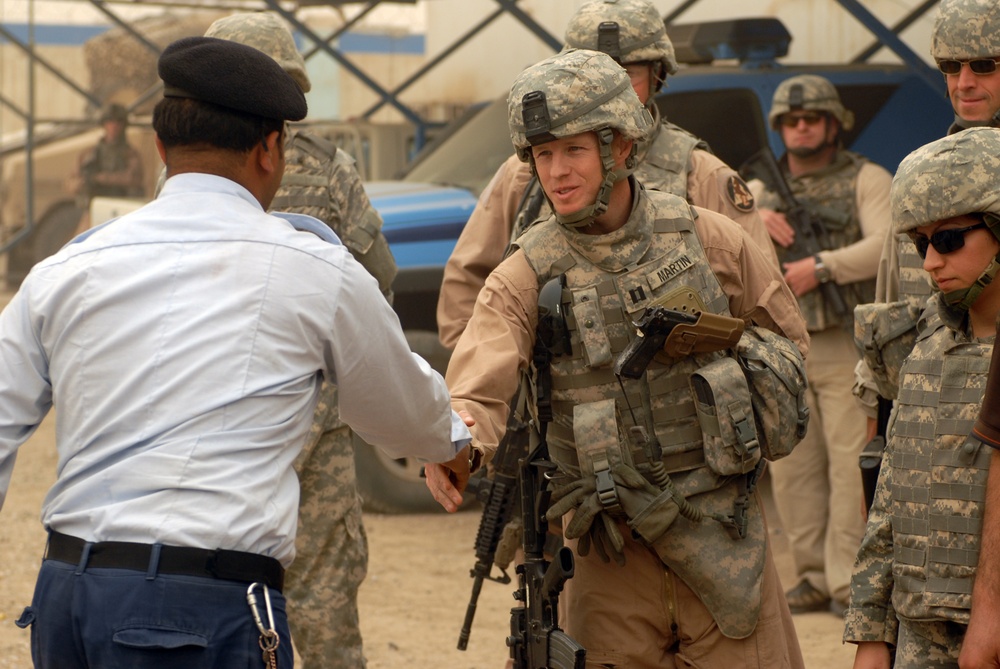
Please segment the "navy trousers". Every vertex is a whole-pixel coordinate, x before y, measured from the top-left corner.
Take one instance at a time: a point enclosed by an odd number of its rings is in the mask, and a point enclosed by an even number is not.
[[[265,666],[259,644],[260,632],[254,621],[245,595],[249,584],[209,578],[148,573],[121,569],[88,569],[48,559],[42,563],[32,602],[16,623],[21,627],[31,627],[32,656],[35,669],[167,669],[260,669]],[[277,667],[287,669],[293,667],[293,653],[287,622],[284,597],[275,590],[269,590],[275,629],[278,633]],[[255,589],[260,617],[268,625],[262,588]]]

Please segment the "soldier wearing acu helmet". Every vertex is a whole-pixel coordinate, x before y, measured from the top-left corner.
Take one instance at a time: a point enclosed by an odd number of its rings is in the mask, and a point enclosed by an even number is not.
[[[1000,55],[1000,5],[990,0],[942,0],[932,34],[930,52],[942,73],[956,118],[948,130],[949,134],[977,126],[1000,127],[1000,71],[996,68]],[[880,329],[912,340],[915,321],[907,334],[903,323],[907,313],[918,313],[933,290],[927,274],[921,270],[922,263],[907,235],[888,235],[882,250],[874,305],[859,315],[859,328],[879,329],[879,322],[893,325]],[[855,394],[863,406],[874,407],[876,395],[889,400],[896,399],[898,367],[876,358],[873,347],[869,347],[863,361],[858,367]],[[875,422],[873,416],[868,427],[874,434]]]
[[[353,431],[340,419],[336,384],[324,382],[308,441],[295,464],[301,487],[295,561],[286,576],[290,628],[304,668],[355,669],[366,666],[358,619],[357,592],[367,572],[368,549],[355,481]],[[271,210],[309,215],[326,223],[361,264],[375,277],[384,296],[391,301],[391,285],[397,268],[381,230],[382,222],[366,195],[352,158],[327,140],[302,130],[290,130],[285,143],[286,168],[280,187],[271,204]],[[304,62],[285,23],[270,13],[243,13],[220,19],[211,25],[205,35],[253,46],[274,58],[306,93],[311,87]]]
[[[833,83],[817,75],[797,75],[782,82],[775,91],[769,116],[770,127],[780,132],[786,151],[779,161],[780,170],[796,201],[823,225],[827,234],[817,237],[821,252],[796,260],[787,260],[786,250],[803,231],[794,229],[784,214],[789,204],[781,199],[776,185],[755,180],[749,183],[758,199],[761,213],[776,246],[786,282],[797,296],[811,336],[811,353],[807,361],[811,421],[808,433],[794,454],[772,466],[775,500],[792,549],[796,581],[786,595],[793,614],[828,609],[840,615],[848,603],[851,569],[865,527],[857,508],[863,495],[857,460],[866,440],[866,418],[852,396],[854,369],[859,359],[852,337],[854,305],[871,302],[881,246],[890,222],[889,195],[891,177],[885,169],[842,147],[841,133],[853,128],[854,114],[844,107]],[[841,308],[829,299],[821,283],[831,283],[843,301]]]
[[[773,249],[749,191],[735,171],[709,152],[707,144],[682,129],[661,119],[653,97],[663,86],[667,76],[678,70],[673,47],[667,36],[662,18],[648,0],[587,0],[571,19],[565,34],[566,47],[604,51],[627,70],[636,93],[654,118],[649,135],[637,141],[635,173],[646,188],[674,193],[697,206],[716,211],[738,222],[773,259]],[[453,348],[468,321],[475,299],[489,272],[500,263],[512,239],[537,220],[549,215],[539,188],[527,165],[513,156],[501,166],[479,200],[445,268],[438,306],[438,324],[441,341],[447,348]]]
[[[646,138],[653,119],[632,88],[628,75],[608,54],[570,49],[523,71],[509,95],[509,125],[517,156],[532,166],[553,213],[518,237],[509,256],[489,275],[447,371],[454,405],[477,418],[473,446],[490,459],[504,433],[510,400],[521,383],[551,389],[551,420],[534,401],[528,401],[536,428],[543,423],[550,456],[557,466],[548,521],[563,523],[563,535],[579,557],[559,603],[565,631],[586,648],[588,665],[654,668],[697,657],[699,666],[802,667],[802,657],[774,566],[755,484],[765,460],[784,456],[800,438],[806,421],[802,354],[809,342],[794,298],[770,259],[734,221],[668,193],[644,189],[634,174],[636,143]],[[665,345],[645,369],[615,377],[615,362],[637,336],[632,322],[661,309],[699,315],[687,346]],[[457,510],[461,498],[442,467],[426,466],[428,488],[447,509]],[[563,314],[567,340],[549,341],[540,322],[540,299],[550,314]],[[726,325],[712,338],[700,327],[709,320]],[[597,481],[613,481],[613,494],[597,491]]]
[[[144,191],[142,162],[138,152],[127,142],[128,111],[122,104],[113,103],[105,106],[102,110],[100,118],[103,134],[98,144],[80,155],[77,168],[70,181],[70,188],[76,192],[78,205],[85,211],[78,226],[78,233],[90,227],[89,205],[93,197],[143,198]]]
[[[876,493],[852,579],[850,607],[846,617],[844,640],[858,644],[856,667],[888,667],[894,648],[896,669],[956,667],[970,617],[972,603],[985,614],[986,630],[993,630],[988,643],[996,647],[996,581],[986,583],[976,569],[982,534],[996,533],[996,524],[983,526],[984,504],[994,503],[985,493],[993,451],[970,434],[980,410],[1000,312],[1000,286],[994,279],[1000,264],[1000,129],[980,128],[948,136],[917,149],[903,160],[892,183],[892,213],[894,233],[907,235],[914,243],[926,270],[940,290],[919,315],[919,334],[905,351],[899,374],[899,392]],[[992,666],[967,663],[964,650],[961,667]],[[984,561],[995,563],[996,556],[983,551]]]

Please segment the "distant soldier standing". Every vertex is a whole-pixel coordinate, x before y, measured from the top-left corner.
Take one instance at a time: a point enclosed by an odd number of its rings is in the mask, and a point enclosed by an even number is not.
[[[587,0],[567,24],[565,39],[567,47],[604,51],[625,68],[636,93],[655,119],[648,136],[637,142],[635,175],[646,188],[673,193],[700,207],[719,212],[739,223],[775,263],[774,250],[749,190],[736,172],[709,151],[708,144],[661,117],[653,97],[678,68],[673,48],[659,13],[648,0]],[[549,214],[549,209],[527,164],[512,156],[501,166],[481,196],[446,265],[438,304],[437,317],[441,342],[452,350],[470,317],[478,293],[490,271],[500,263],[511,241],[517,238],[525,228]]]
[[[301,487],[295,560],[286,575],[286,593],[289,603],[289,623],[304,669],[356,669],[366,666],[358,620],[357,592],[367,572],[368,550],[355,478],[353,431],[340,419],[336,383],[324,382],[309,437],[295,464]],[[306,214],[323,221],[332,228],[354,257],[377,279],[383,295],[391,302],[396,265],[381,230],[382,221],[366,196],[352,158],[327,140],[301,130],[291,130],[285,143],[286,166],[280,187],[271,204],[271,210]],[[306,93],[311,87],[303,60],[286,25],[272,13],[244,13],[220,19],[211,25],[205,35],[237,42],[259,49],[274,58]]]
[[[818,75],[799,75],[781,82],[774,94],[769,119],[772,128],[780,132],[787,151],[778,164],[795,199],[822,223],[827,235],[817,241],[823,250],[798,260],[788,261],[784,250],[805,232],[793,228],[785,217],[785,208],[773,185],[751,180],[762,215],[776,246],[786,282],[797,296],[810,333],[810,354],[806,361],[811,422],[805,439],[789,457],[773,464],[771,471],[776,505],[791,546],[797,583],[785,594],[793,614],[828,609],[841,616],[848,603],[851,570],[864,527],[859,509],[863,493],[857,459],[866,442],[866,418],[852,396],[854,369],[859,357],[853,341],[853,306],[871,301],[880,251],[889,223],[890,174],[883,168],[842,147],[841,132],[853,127],[853,113],[844,108],[834,84]],[[820,286],[832,284],[843,299],[845,311],[839,314]]]
[[[127,142],[128,112],[122,104],[113,103],[106,106],[102,111],[100,119],[103,129],[103,135],[97,144],[80,155],[76,172],[71,179],[71,188],[76,192],[78,205],[84,212],[77,232],[90,228],[89,204],[94,197],[143,198],[145,194],[142,162],[138,152]]]

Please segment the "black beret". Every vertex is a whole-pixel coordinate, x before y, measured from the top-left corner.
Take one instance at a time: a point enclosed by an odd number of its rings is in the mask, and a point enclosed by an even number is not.
[[[271,57],[256,49],[236,42],[208,37],[188,37],[173,42],[165,48],[158,61],[158,73],[164,84],[164,96],[187,98],[211,103],[227,108],[269,119],[299,121],[307,115],[307,106],[304,94],[293,78]]]

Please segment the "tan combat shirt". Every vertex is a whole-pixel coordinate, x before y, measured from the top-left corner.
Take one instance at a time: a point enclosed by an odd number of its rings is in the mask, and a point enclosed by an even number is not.
[[[526,369],[530,361],[537,323],[538,279],[520,250],[503,261],[488,277],[476,301],[472,316],[454,351],[446,376],[454,410],[467,410],[477,420],[472,429],[474,446],[485,451],[487,459],[491,457],[504,433],[510,400],[517,388],[520,370]],[[775,264],[738,226],[721,214],[694,207],[698,215],[694,226],[712,268],[729,300],[731,314],[780,333],[795,342],[804,355],[808,352],[808,333],[796,299],[782,279]],[[644,215],[646,198],[641,194],[631,216]]]

